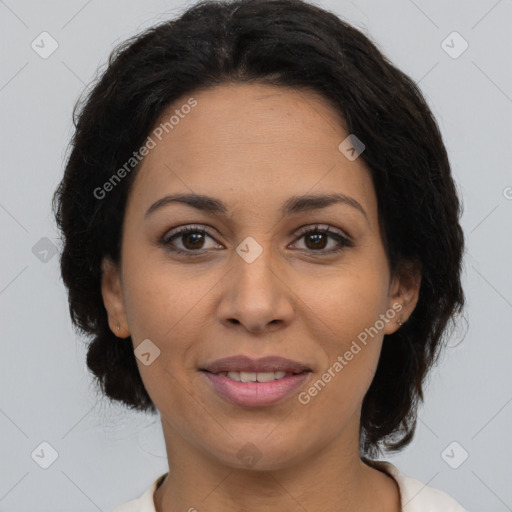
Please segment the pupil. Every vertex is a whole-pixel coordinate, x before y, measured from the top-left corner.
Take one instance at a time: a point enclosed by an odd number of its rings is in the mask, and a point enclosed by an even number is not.
[[[200,247],[202,240],[203,235],[199,233],[189,233],[184,236],[185,241],[186,240],[190,239],[190,237],[198,237],[198,240],[197,238],[196,243],[192,242],[192,247],[186,247],[189,248],[200,248]],[[196,245],[197,241],[199,243],[199,247],[197,246]],[[186,243],[185,243],[184,246],[191,245]]]
[[[315,239],[317,240],[313,242],[314,247],[312,248],[320,248],[320,249],[324,248],[324,244],[321,244],[321,241],[318,240],[319,236],[320,238],[324,237],[324,240],[323,240],[325,243],[325,235],[321,233],[316,233],[318,234],[310,234],[308,238],[315,240]],[[319,243],[323,246],[321,247],[316,247],[317,243]]]

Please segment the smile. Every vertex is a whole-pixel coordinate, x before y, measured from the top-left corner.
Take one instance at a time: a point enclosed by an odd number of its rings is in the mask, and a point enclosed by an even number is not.
[[[243,372],[231,371],[229,372],[220,372],[216,374],[222,376],[223,376],[235,381],[242,382],[269,382],[275,380],[279,380],[284,378],[295,374],[291,372],[278,371],[260,372]]]

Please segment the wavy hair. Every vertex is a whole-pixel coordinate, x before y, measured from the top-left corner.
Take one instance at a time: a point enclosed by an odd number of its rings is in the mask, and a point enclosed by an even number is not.
[[[237,0],[233,1],[202,1],[185,10],[178,18],[158,24],[123,42],[112,51],[105,69],[97,78],[87,96],[76,103],[73,115],[75,129],[63,177],[53,197],[53,210],[64,243],[60,261],[62,278],[68,292],[70,314],[76,329],[90,338],[86,361],[103,395],[136,410],[157,412],[138,372],[130,337],[122,341],[111,332],[101,293],[101,262],[105,256],[119,263],[122,226],[126,202],[137,167],[111,190],[107,199],[98,199],[93,192],[110,178],[143,143],[165,108],[182,96],[226,82],[261,83],[318,91],[344,118],[348,132],[357,136],[367,146],[361,157],[370,170],[378,201],[379,219],[391,272],[403,272],[404,263],[412,263],[421,269],[422,279],[417,306],[407,322],[395,333],[385,336],[376,373],[361,407],[360,453],[374,457],[383,448],[396,452],[412,441],[426,376],[436,362],[448,336],[448,325],[465,305],[460,275],[465,242],[459,220],[462,212],[445,147],[435,119],[417,85],[385,57],[370,38],[334,14],[302,0]]]

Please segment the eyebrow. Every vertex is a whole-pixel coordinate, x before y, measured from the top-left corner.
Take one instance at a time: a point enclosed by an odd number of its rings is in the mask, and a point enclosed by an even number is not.
[[[315,195],[311,194],[290,197],[282,206],[280,211],[282,216],[286,216],[301,213],[309,212],[326,208],[334,204],[342,204],[350,206],[362,213],[369,223],[369,220],[366,212],[360,203],[352,197],[343,194],[333,193],[334,194]],[[206,195],[191,193],[181,194],[166,195],[152,204],[145,213],[145,219],[157,210],[172,203],[178,203],[185,204],[202,211],[212,214],[222,216],[227,216],[228,212],[227,206],[220,200]]]

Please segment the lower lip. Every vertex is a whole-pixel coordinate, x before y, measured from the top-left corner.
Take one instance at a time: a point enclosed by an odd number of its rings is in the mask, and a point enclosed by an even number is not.
[[[206,371],[202,371],[212,385],[215,390],[220,396],[237,405],[246,407],[267,406],[272,405],[288,397],[301,387],[309,376],[310,372],[305,372],[267,382],[242,382],[233,380],[227,377],[211,373]]]

